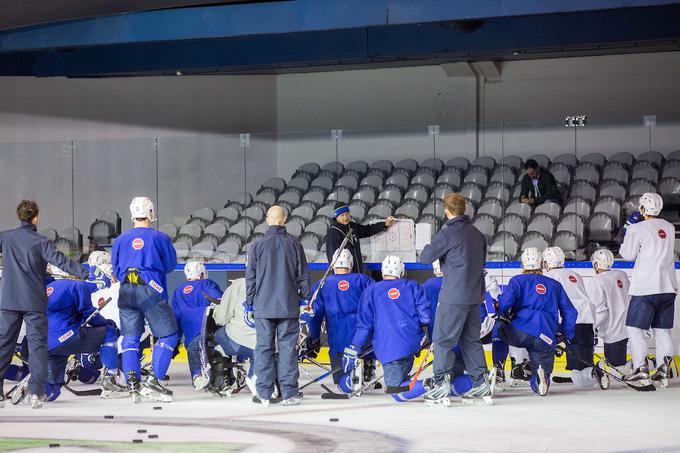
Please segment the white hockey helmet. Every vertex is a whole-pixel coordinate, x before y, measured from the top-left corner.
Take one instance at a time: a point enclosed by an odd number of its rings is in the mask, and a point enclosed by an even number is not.
[[[404,265],[400,257],[393,255],[389,255],[382,261],[381,270],[383,277],[388,276],[399,278],[403,276],[405,270]]]
[[[529,247],[523,251],[521,255],[521,265],[524,270],[540,270],[542,267],[542,257],[541,253],[539,249],[534,247]]]
[[[565,259],[565,255],[563,251],[560,247],[555,247],[546,248],[543,252],[542,257],[544,264],[547,268],[558,268],[564,266]]]
[[[190,261],[185,264],[184,269],[184,273],[187,279],[198,280],[207,278],[208,273],[203,262],[197,261]]]
[[[70,274],[53,265],[48,263],[47,265],[46,272],[56,279],[60,279],[69,278]]]
[[[432,264],[432,266],[433,272],[436,277],[442,277],[443,275],[441,268],[440,262],[439,260],[435,260]]]
[[[659,194],[655,193],[644,193],[639,199],[639,208],[642,214],[646,215],[657,216],[659,215],[663,207],[663,199]],[[644,208],[644,213],[642,213],[642,208]]]
[[[152,222],[156,220],[155,217],[155,211],[153,203],[148,197],[143,196],[141,197],[134,197],[130,205],[130,209],[132,221],[135,221],[135,219],[147,219]]]
[[[596,270],[601,270],[603,271],[610,270],[614,262],[614,255],[610,250],[606,249],[598,249],[592,254],[591,259],[593,265],[593,269],[597,265]]]
[[[111,258],[111,254],[105,251],[93,251],[88,258],[88,265],[91,267],[101,267],[102,264],[112,264]]]
[[[338,249],[334,252],[333,259],[334,263],[333,266],[333,270],[340,268],[344,268],[352,271],[353,265],[353,257],[351,253],[348,249]]]

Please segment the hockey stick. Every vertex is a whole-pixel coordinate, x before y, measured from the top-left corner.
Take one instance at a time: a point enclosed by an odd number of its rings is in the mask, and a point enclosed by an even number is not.
[[[222,300],[214,298],[209,295],[204,291],[202,291],[202,294],[206,300],[208,300],[211,304],[218,305],[222,302],[220,301]]]
[[[301,390],[311,385],[319,382],[331,375],[332,375],[342,370],[342,366],[334,368],[315,379],[305,384],[298,389]],[[373,348],[371,347],[365,351],[356,358],[362,358],[369,354],[373,352]]]
[[[429,348],[424,358],[421,362],[417,370],[414,374],[412,379],[409,384],[409,389],[412,390],[420,375],[423,371],[425,369],[424,366],[426,363],[428,358],[429,358],[433,351],[434,343],[431,343]]]
[[[329,264],[324,274],[320,280],[316,290],[312,296],[308,305],[304,310],[311,311],[313,308],[313,304],[317,297],[320,291],[325,284],[327,278],[336,262],[339,258],[339,252]],[[345,235],[344,233],[344,238],[341,244],[337,250],[343,250],[348,242],[353,233],[350,227]]]
[[[101,303],[95,311],[89,315],[81,325],[80,328],[86,327],[89,322],[97,315],[100,314],[101,310],[106,307],[106,305],[112,301],[112,297],[108,297],[103,303]]]
[[[101,388],[86,390],[77,390],[73,389],[67,385],[62,383],[62,387],[67,390],[73,394],[77,396],[97,396],[101,395],[102,391],[102,389]]]
[[[645,392],[651,391],[655,391],[656,387],[652,384],[641,386],[637,386],[628,382],[614,374],[610,372],[605,369],[601,369],[601,371],[608,375],[611,378],[627,387],[636,391]],[[593,363],[586,360],[581,357],[573,352],[568,350],[569,349],[558,346],[556,347],[564,352],[569,352],[575,359],[584,364],[590,366],[594,367],[595,365]]]

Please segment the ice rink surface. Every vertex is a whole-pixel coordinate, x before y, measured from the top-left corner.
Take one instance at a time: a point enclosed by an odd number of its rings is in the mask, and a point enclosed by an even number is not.
[[[496,394],[493,406],[464,406],[455,398],[451,407],[427,408],[421,400],[398,404],[380,390],[372,390],[360,398],[332,401],[320,399],[321,389],[315,385],[306,388],[302,405],[293,407],[270,406],[266,408],[251,402],[251,395],[246,389],[228,399],[193,392],[185,363],[173,363],[169,387],[176,393],[173,403],[143,402],[135,406],[130,399],[102,400],[97,397],[80,397],[64,392],[59,400],[34,411],[24,404],[0,408],[0,451],[49,452],[92,451],[187,451],[310,452],[455,452],[459,451],[510,452],[569,452],[582,451],[605,452],[680,452],[680,382],[676,381],[668,388],[646,393],[623,388],[613,381],[611,390],[577,389],[570,384],[553,384],[547,397],[534,396],[528,387],[507,389]],[[35,444],[23,439],[42,439]],[[318,369],[309,368],[310,373],[319,374]],[[308,379],[301,373],[301,384]],[[59,442],[58,448],[48,446]]]

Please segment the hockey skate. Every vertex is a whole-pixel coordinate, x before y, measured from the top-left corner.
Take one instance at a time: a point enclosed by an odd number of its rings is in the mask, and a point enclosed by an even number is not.
[[[267,407],[271,404],[277,404],[281,402],[281,398],[279,397],[273,397],[270,399],[261,399],[256,393],[252,398],[252,402],[257,404],[261,404],[262,406]]]
[[[138,404],[141,400],[140,392],[141,388],[140,383],[134,371],[129,371],[127,375],[127,388],[130,396],[131,396],[133,403]]]
[[[464,404],[477,404],[481,402],[487,405],[493,405],[493,395],[496,379],[496,371],[495,367],[485,379],[483,383],[471,389],[462,395],[462,400]]]
[[[624,381],[631,386],[648,389],[653,392],[656,389],[652,383],[650,377],[648,369],[646,365],[643,365],[636,369],[630,374],[624,377]]]
[[[514,359],[511,359],[512,367],[510,374],[510,387],[525,387],[529,385],[529,381],[532,375],[530,363],[527,359],[517,364]]]
[[[31,374],[29,374],[21,380],[15,387],[15,388],[8,393],[7,397],[10,401],[12,405],[17,405],[21,403],[28,395],[28,382],[30,378]]]
[[[32,394],[30,395],[29,396],[28,403],[29,403],[32,409],[37,409],[42,408],[44,399],[44,396],[34,395],[36,394]]]
[[[451,387],[450,377],[447,373],[441,383],[437,384],[433,384],[431,388],[426,392],[424,398],[425,402],[428,407],[437,406],[442,406],[447,407],[451,405],[450,397]]]
[[[293,397],[286,399],[285,398],[282,402],[282,406],[291,406],[300,405],[302,401],[300,397],[296,396],[293,396]]]
[[[652,381],[660,383],[663,388],[668,387],[669,379],[674,377],[672,368],[673,364],[673,358],[669,356],[665,356],[663,360],[663,364],[658,367],[655,373],[651,378]]]
[[[245,378],[245,383],[252,395],[256,395],[256,386],[257,376],[255,375],[254,374],[252,378],[247,376]]]
[[[604,365],[600,360],[593,368],[593,375],[596,379],[598,384],[602,390],[606,390],[610,388],[611,382],[609,375],[604,371]]]
[[[549,385],[549,381],[545,373],[545,372],[540,365],[536,373],[536,387],[535,392],[540,396],[544,396],[548,393]],[[532,389],[534,386],[532,384]]]
[[[207,390],[206,389],[209,385],[211,381],[210,376],[201,372],[193,378],[192,384],[196,392]]]
[[[173,392],[162,385],[159,381],[155,376],[148,376],[142,385],[140,393],[141,396],[151,399],[155,401],[164,402],[172,402],[173,398]]]
[[[495,377],[494,392],[501,392],[505,390],[506,381],[505,376],[505,372],[502,363],[497,363],[494,369],[495,373]]]
[[[356,396],[360,396],[363,394],[364,378],[364,361],[361,359],[357,360],[355,368],[351,371],[352,393]]]
[[[126,398],[130,396],[130,392],[127,387],[119,383],[116,375],[111,374],[107,374],[102,378],[101,391],[100,398],[105,399],[111,399]]]
[[[0,391],[0,409],[4,408],[6,399],[7,399],[3,391],[1,389]],[[0,387],[1,388],[1,385]]]

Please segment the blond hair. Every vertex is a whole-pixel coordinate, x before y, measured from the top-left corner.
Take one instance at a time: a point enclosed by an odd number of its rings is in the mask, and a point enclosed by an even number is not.
[[[445,196],[444,200],[444,204],[447,211],[453,216],[461,215],[465,213],[466,207],[466,199],[459,193],[450,193]]]

